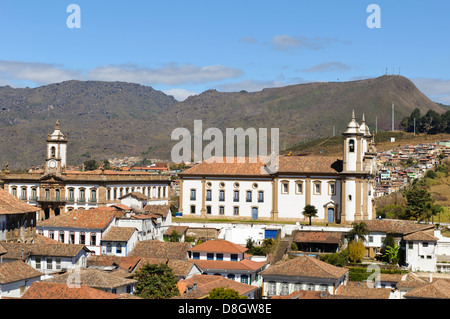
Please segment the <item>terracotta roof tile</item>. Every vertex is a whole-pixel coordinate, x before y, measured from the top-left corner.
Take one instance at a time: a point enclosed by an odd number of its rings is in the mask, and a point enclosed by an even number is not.
[[[177,284],[179,288],[182,299],[187,298],[192,299],[197,298],[203,298],[207,296],[212,289],[224,287],[225,288],[230,288],[237,291],[240,295],[244,295],[258,289],[258,287],[242,283],[217,275],[195,275],[188,279],[180,280]],[[185,293],[188,287],[192,289],[192,292]],[[193,288],[195,284],[195,291]]]
[[[36,212],[39,210],[36,206],[32,206],[28,204],[4,190],[4,189],[0,188],[0,214],[21,214],[25,213]]]
[[[264,276],[267,275],[296,276],[300,277],[321,278],[326,278],[337,279],[342,277],[348,272],[348,268],[337,267],[327,263],[321,261],[315,258],[308,256],[304,255],[289,260],[284,262],[278,263],[267,268],[260,273]]]
[[[404,295],[405,298],[416,298],[439,299],[450,299],[450,280],[446,279],[437,279],[431,283],[423,285],[423,286],[415,288],[411,290]]]
[[[37,226],[62,227],[80,228],[84,228],[105,229],[112,221],[115,217],[115,213],[111,211],[106,211],[96,208],[97,209],[81,210],[73,210],[57,216],[48,219],[43,221],[37,222]]]
[[[194,252],[218,252],[238,254],[242,253],[248,250],[247,248],[225,240],[221,239],[214,240],[210,240],[195,246],[188,250]]]
[[[135,227],[117,227],[113,226],[103,235],[101,241],[128,241],[137,230]]]
[[[351,284],[340,286],[337,291],[337,296],[343,296],[347,298],[351,298],[376,299],[389,299],[391,290],[386,288],[378,288],[368,287],[366,281],[362,282],[351,282]]]
[[[44,274],[22,261],[12,261],[14,262],[0,263],[0,284],[5,284],[22,280],[26,279],[39,277]]]
[[[133,273],[148,263],[149,264],[153,264],[166,263],[173,270],[173,274],[179,279],[183,279],[187,277],[189,273],[196,263],[190,260],[169,259],[163,258],[142,258]]]
[[[150,240],[146,241],[139,241],[129,256],[135,257],[152,258],[159,258],[174,259],[187,260],[187,252],[191,245],[191,244],[183,242],[163,242],[156,240]]]
[[[24,294],[20,299],[119,299],[123,297],[120,295],[108,293],[101,290],[82,285],[76,288],[72,288],[65,283],[36,282],[34,282]]]
[[[111,255],[91,255],[87,260],[87,266],[111,266],[116,265],[121,268],[129,272],[133,271],[140,261],[142,257],[129,257],[131,256],[122,257]]]
[[[328,243],[339,244],[342,238],[343,234],[342,232],[314,231],[299,231],[295,233],[293,241],[303,243]]]
[[[264,261],[260,262],[256,262],[249,259],[244,259],[240,261],[232,261],[210,260],[203,260],[191,259],[203,270],[207,271],[218,270],[233,270],[237,271],[241,270],[250,271],[256,271],[264,267],[268,262]]]
[[[399,220],[393,220],[381,219],[383,220],[378,220],[364,221],[368,228],[372,232],[381,232],[402,234],[404,235],[421,230],[432,229],[434,228],[434,225],[417,223],[413,221]]]
[[[438,240],[439,239],[429,234],[422,231],[418,231],[407,235],[403,237],[404,240],[409,241],[430,241],[437,242]]]
[[[82,249],[89,251],[84,245],[80,244],[67,244],[59,243],[61,244],[35,243],[8,243],[2,242],[0,245],[4,247],[8,251],[2,258],[13,259],[22,259],[22,251],[25,258],[29,256],[43,256],[66,257],[76,257]]]

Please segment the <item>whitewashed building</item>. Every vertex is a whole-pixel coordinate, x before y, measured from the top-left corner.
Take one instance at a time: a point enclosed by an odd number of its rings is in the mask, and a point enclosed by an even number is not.
[[[180,212],[187,217],[292,221],[305,220],[302,211],[306,205],[312,205],[316,207],[319,216],[312,220],[333,223],[350,223],[356,220],[370,220],[375,218],[375,209],[373,204],[376,169],[376,151],[371,134],[363,118],[361,126],[356,122],[354,114],[343,135],[343,157],[313,156],[280,156],[276,173],[271,173],[260,158],[211,158],[179,174],[180,180]]]
[[[0,263],[0,299],[5,297],[14,298],[20,298],[31,285],[33,283],[41,280],[42,273],[22,261],[15,261],[11,262],[5,263]]]
[[[436,268],[437,254],[436,255],[437,247],[437,238],[429,234],[422,231],[419,231],[405,236],[403,239],[406,243],[406,248],[405,261],[408,268],[415,272],[418,271],[435,272]]]

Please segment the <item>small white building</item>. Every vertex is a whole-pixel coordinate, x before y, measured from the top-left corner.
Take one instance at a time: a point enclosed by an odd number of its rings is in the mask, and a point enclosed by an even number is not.
[[[111,227],[104,235],[101,241],[102,251],[102,255],[113,255],[121,257],[126,257],[134,248],[138,240],[138,233],[136,228],[132,227]]]
[[[29,265],[22,261],[14,261],[12,262],[4,263],[0,263],[0,299],[5,297],[16,298],[20,298],[31,285],[33,282],[40,281],[43,274]]]
[[[406,243],[405,261],[407,265],[407,267],[411,269],[411,271],[420,271],[435,272],[436,268],[437,254],[436,255],[437,247],[437,238],[429,234],[422,231],[419,231],[405,236],[403,239]]]

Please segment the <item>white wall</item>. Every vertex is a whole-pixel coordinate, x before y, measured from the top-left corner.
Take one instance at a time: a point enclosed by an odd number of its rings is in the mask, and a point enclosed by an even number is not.
[[[20,298],[26,290],[30,287],[33,282],[40,281],[40,275],[39,277],[29,278],[22,280],[10,283],[4,284],[0,284],[0,299],[4,297]],[[21,294],[21,287],[24,287],[23,291]]]
[[[418,241],[406,241],[406,262],[408,266],[413,271],[429,271],[433,272],[436,271],[436,242],[429,242],[427,247],[424,246],[424,242]],[[412,249],[410,249],[410,243],[412,243]]]

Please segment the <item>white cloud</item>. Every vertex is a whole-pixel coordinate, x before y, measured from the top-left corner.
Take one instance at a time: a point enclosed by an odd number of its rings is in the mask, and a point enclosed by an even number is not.
[[[162,84],[171,85],[175,85],[191,83],[202,83],[213,82],[238,77],[243,74],[242,70],[221,65],[199,66],[189,64],[181,65],[174,63],[168,64],[158,68],[151,68],[134,65],[114,65],[102,66],[83,72],[79,70],[70,69],[58,64],[0,60],[0,83],[8,84],[12,86],[24,86],[30,84],[36,86],[60,82],[73,79],[79,80],[123,81],[148,85]]]
[[[258,43],[258,39],[257,41],[254,37],[248,36],[246,37],[240,38],[238,41],[238,42],[243,43],[250,44],[254,44]]]
[[[273,49],[280,51],[284,51],[292,49],[301,48],[316,50],[323,49],[333,43],[349,44],[349,42],[327,37],[318,37],[310,38],[303,36],[299,36],[295,37],[287,35],[277,35],[272,38],[271,42]]]
[[[235,78],[243,74],[242,70],[220,65],[214,65],[201,67],[189,64],[183,65],[179,65],[172,63],[159,68],[152,69],[135,65],[114,65],[104,66],[93,69],[87,73],[86,77],[93,80],[114,81],[122,81],[139,83],[149,85],[159,84],[176,85],[190,83],[202,83],[218,81],[230,78]]]
[[[450,105],[450,80],[441,79],[437,78],[415,78],[411,81],[417,86],[417,88],[421,91],[432,100],[438,102],[445,104]]]
[[[175,89],[171,89],[163,91],[164,94],[172,96],[178,101],[183,101],[189,97],[189,96],[198,95],[198,93],[184,89],[174,88]]]
[[[307,73],[318,72],[341,71],[345,71],[351,69],[352,67],[346,64],[339,62],[326,62],[311,67],[306,69],[303,69],[303,72],[309,72]]]
[[[40,63],[33,62],[11,61],[0,60],[0,82],[4,83],[8,83],[11,85],[19,84],[25,82],[31,82],[40,85],[68,80],[80,77],[81,73],[80,71],[64,69],[61,65],[56,64]]]

